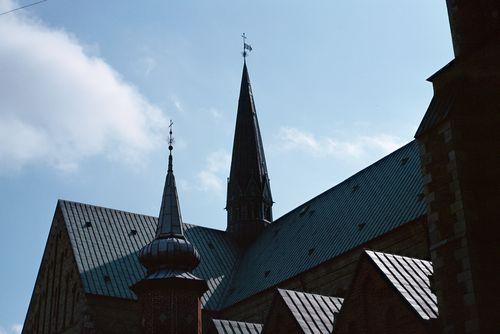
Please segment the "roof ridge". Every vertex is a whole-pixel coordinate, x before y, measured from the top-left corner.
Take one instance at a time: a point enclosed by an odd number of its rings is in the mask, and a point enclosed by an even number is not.
[[[158,219],[158,217],[147,214],[134,212],[125,210],[112,208],[110,207],[104,206],[88,203],[76,201],[63,199],[59,198],[57,203],[70,203],[78,205],[85,205],[90,206],[96,208],[115,211],[115,212],[119,212],[133,215],[146,217],[156,219]],[[189,223],[184,222],[184,225],[186,225],[190,227],[199,227],[225,233],[226,231],[220,229]]]

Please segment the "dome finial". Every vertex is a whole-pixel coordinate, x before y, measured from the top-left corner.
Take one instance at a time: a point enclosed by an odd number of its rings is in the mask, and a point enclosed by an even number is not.
[[[169,153],[168,171],[171,172],[172,172],[173,169],[172,164],[172,153],[174,140],[173,135],[173,130],[172,132],[173,127],[173,123],[174,124],[172,120],[170,120],[169,127],[169,140],[168,138],[169,147],[168,145]]]

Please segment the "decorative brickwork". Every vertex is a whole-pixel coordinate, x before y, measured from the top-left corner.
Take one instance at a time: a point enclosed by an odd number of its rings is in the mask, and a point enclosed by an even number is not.
[[[169,333],[173,334],[196,333],[202,334],[201,307],[199,296],[192,291],[176,289],[156,289],[143,292],[140,296],[140,302],[143,312],[143,317],[142,319],[143,327],[142,333]]]
[[[89,333],[93,331],[94,325],[87,308],[79,273],[75,263],[72,249],[60,210],[56,210],[52,224],[32,296],[22,333],[30,334],[71,333]]]

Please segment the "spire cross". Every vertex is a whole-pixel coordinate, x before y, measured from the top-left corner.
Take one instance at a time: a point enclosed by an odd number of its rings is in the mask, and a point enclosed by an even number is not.
[[[168,139],[169,147],[168,146],[170,152],[171,151],[173,150],[173,145],[174,141],[172,127],[173,129],[173,124],[174,124],[172,120],[170,120],[169,127],[169,141]]]
[[[168,168],[168,172],[171,173],[173,171],[172,154],[174,139],[172,133],[173,122],[174,121],[170,120],[169,127],[169,139],[168,141],[169,145],[168,147],[169,151]]]
[[[242,54],[245,61],[247,56],[248,56],[248,52],[252,51],[252,49],[251,45],[247,44],[246,41],[247,37],[245,33],[244,32],[241,36],[243,40],[243,50]]]

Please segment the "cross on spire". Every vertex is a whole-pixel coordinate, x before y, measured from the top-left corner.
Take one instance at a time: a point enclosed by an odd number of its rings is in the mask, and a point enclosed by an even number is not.
[[[170,120],[169,127],[169,137],[168,141],[169,145],[169,151],[172,151],[173,149],[173,145],[174,141],[172,127],[173,129],[173,124],[174,124],[172,120]]]

